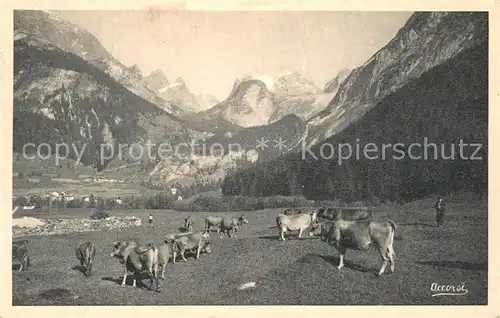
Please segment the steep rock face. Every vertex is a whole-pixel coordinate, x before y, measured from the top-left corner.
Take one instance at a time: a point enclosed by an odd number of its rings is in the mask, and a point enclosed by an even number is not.
[[[143,79],[147,86],[147,87],[153,91],[157,91],[169,85],[170,83],[162,71],[157,69],[153,71],[147,76]]]
[[[182,78],[178,78],[173,82],[159,89],[158,90],[158,94],[165,100],[174,105],[178,107],[185,113],[190,112],[194,112],[199,111],[200,107],[199,103],[194,94],[190,92],[186,84]]]
[[[174,82],[170,83],[161,70],[155,70],[149,75],[143,78],[143,81],[149,89],[165,101],[179,109],[183,113],[178,113],[180,117],[184,118],[188,116],[192,113],[202,111],[214,106],[219,102],[213,95],[207,94],[195,94],[191,92],[184,81],[180,78],[176,79]]]
[[[338,91],[339,88],[343,81],[347,78],[351,71],[352,70],[347,69],[344,69],[340,70],[336,77],[330,81],[326,84],[323,91],[326,93],[331,93],[335,95]]]
[[[361,117],[380,100],[433,67],[453,57],[463,50],[471,47],[487,39],[488,29],[488,13],[432,12],[414,13],[389,43],[375,54],[361,66],[353,70],[345,80],[341,83],[337,93],[326,109],[309,119],[306,131],[306,139],[308,143],[315,144],[339,132]]]
[[[139,80],[140,80],[144,77],[143,76],[142,72],[137,64],[135,64],[133,65],[127,69],[131,76],[133,76]]]
[[[84,151],[82,162],[92,165],[97,159],[96,154],[101,143],[110,143],[116,146],[119,143],[131,144],[137,142],[143,142],[149,139],[156,143],[168,137],[188,139],[190,133],[182,124],[180,120],[139,96],[132,93],[108,74],[75,54],[61,50],[44,39],[40,39],[35,36],[26,35],[17,39],[14,44],[14,151],[20,151],[26,143],[48,143],[52,145],[63,142],[75,145],[79,151]]]
[[[197,114],[201,120],[213,120],[220,118],[242,127],[258,126],[267,124],[268,120],[272,113],[273,109],[273,94],[268,91],[265,83],[259,80],[251,79],[243,79],[245,80],[236,82],[230,95],[226,100],[207,110]]]
[[[220,102],[216,97],[210,94],[197,94],[195,97],[198,102],[200,108],[196,111],[201,111],[206,110],[216,105]]]
[[[249,76],[236,80],[228,98],[209,109],[187,117],[182,118],[196,127],[203,127],[212,132],[217,132],[222,129],[209,129],[207,125],[222,127],[231,131],[235,131],[240,127],[247,127],[260,126],[273,123],[291,114],[298,116],[301,120],[306,120],[326,107],[329,101],[333,98],[333,94],[324,94],[311,82],[296,72],[289,71],[276,76],[263,75],[259,76]]]
[[[277,99],[287,96],[295,96],[311,94],[316,94],[321,93],[321,90],[315,86],[313,82],[300,75],[298,72],[289,72],[279,76],[274,83],[271,89]]]

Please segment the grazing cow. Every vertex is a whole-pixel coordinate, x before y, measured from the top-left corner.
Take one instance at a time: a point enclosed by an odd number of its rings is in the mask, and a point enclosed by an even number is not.
[[[211,243],[207,237],[201,233],[191,233],[187,235],[180,235],[174,238],[173,243],[173,264],[176,260],[177,253],[179,253],[184,261],[187,262],[185,255],[185,251],[190,251],[196,249],[196,259],[198,259],[201,252],[209,254],[211,253]]]
[[[394,254],[393,244],[396,227],[396,224],[391,220],[387,219],[382,221],[364,220],[353,221],[339,220],[330,223],[326,223],[319,231],[321,235],[321,240],[328,243],[336,248],[340,255],[340,259],[338,269],[341,269],[344,265],[344,259],[347,249],[358,250],[367,250],[371,244],[377,248],[383,261],[378,274],[379,276],[383,274],[388,262],[390,262],[390,272],[394,271]],[[313,234],[318,234],[317,228]]]
[[[248,224],[248,221],[243,214],[239,218],[235,218],[223,217],[220,225],[221,239],[223,233],[227,233],[229,237],[235,237],[236,233],[240,227],[244,224]]]
[[[146,271],[150,279],[150,284],[149,289],[151,290],[155,280],[156,282],[156,291],[160,290],[158,275],[158,248],[153,243],[139,246],[133,241],[128,241],[124,242],[114,242],[114,250],[111,254],[111,257],[117,257],[124,266],[124,277],[121,285],[125,286],[127,276],[129,272],[134,274],[133,287],[136,287],[136,281],[141,279],[141,274]]]
[[[12,260],[16,260],[20,263],[20,267],[17,271],[22,271],[27,268],[31,266],[31,260],[29,254],[28,244],[28,240],[20,240],[22,241],[18,241],[12,242]]]
[[[92,264],[93,260],[95,257],[96,250],[95,246],[92,242],[88,241],[81,243],[76,249],[76,256],[84,270],[84,274],[86,277],[90,277],[92,273]]]
[[[438,198],[437,202],[435,203],[434,207],[436,211],[436,219],[437,227],[442,227],[443,223],[444,216],[445,212],[445,206],[446,204],[443,198]]]
[[[294,231],[299,230],[299,236],[298,234],[299,239],[302,238],[302,232],[309,227],[312,223],[316,221],[318,211],[315,211],[311,213],[304,213],[295,215],[291,215],[279,214],[276,219],[277,226],[280,232],[280,239],[285,241],[284,234],[287,230],[290,231]]]
[[[212,225],[213,226],[217,227],[217,233],[221,232],[220,231],[220,225],[222,221],[222,217],[211,216],[207,216],[205,219],[205,233],[209,233],[211,229]]]

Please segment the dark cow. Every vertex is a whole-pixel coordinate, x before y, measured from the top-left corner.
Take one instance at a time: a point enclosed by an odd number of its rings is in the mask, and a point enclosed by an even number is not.
[[[209,254],[211,253],[211,243],[206,234],[198,233],[191,233],[187,235],[178,236],[173,239],[173,263],[176,263],[176,257],[178,252],[186,263],[187,261],[185,257],[185,252],[188,251],[196,250],[196,259],[198,259],[201,252]]]
[[[226,234],[230,237],[235,237],[238,230],[243,224],[248,224],[248,221],[243,214],[239,218],[235,218],[235,217],[231,218],[226,216],[222,218],[220,225],[221,239],[223,235],[223,233],[228,233]]]
[[[18,241],[12,242],[12,258],[13,260],[17,260],[20,264],[18,271],[22,271],[31,266],[31,260],[29,254],[28,244],[28,240],[20,240],[22,241]]]
[[[442,227],[445,213],[445,208],[446,204],[443,198],[438,198],[436,203],[435,203],[434,207],[436,211],[436,219],[437,227]]]
[[[396,227],[396,224],[391,220],[387,219],[382,221],[361,220],[353,221],[338,220],[333,222],[325,222],[315,228],[313,235],[320,235],[322,241],[327,242],[335,247],[339,253],[340,259],[338,269],[341,269],[344,265],[344,259],[347,249],[358,250],[367,250],[371,245],[375,246],[378,250],[383,262],[378,274],[379,276],[383,274],[389,261],[390,263],[390,272],[394,271],[394,254],[393,244]]]
[[[95,246],[92,242],[88,241],[81,243],[76,249],[76,256],[84,270],[84,274],[86,277],[90,277],[92,273],[92,266],[93,260],[95,257],[96,250]]]
[[[160,290],[158,275],[158,248],[153,243],[139,246],[133,241],[128,241],[124,242],[114,242],[114,250],[110,255],[119,259],[124,265],[124,277],[121,285],[125,286],[127,276],[129,272],[134,274],[133,287],[136,287],[136,281],[141,279],[141,273],[146,272],[150,279],[150,284],[149,289],[151,290],[155,281],[156,281],[156,291]]]

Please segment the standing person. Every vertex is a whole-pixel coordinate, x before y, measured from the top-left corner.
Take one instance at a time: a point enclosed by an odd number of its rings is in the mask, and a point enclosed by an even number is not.
[[[441,227],[443,225],[443,221],[445,210],[445,202],[442,198],[438,198],[437,202],[436,202],[434,207],[436,210],[436,217],[437,227]]]
[[[149,225],[152,226],[153,226],[153,215],[150,213],[149,212],[148,221]]]

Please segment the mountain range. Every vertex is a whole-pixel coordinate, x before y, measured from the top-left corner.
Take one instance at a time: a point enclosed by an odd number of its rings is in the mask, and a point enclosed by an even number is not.
[[[189,118],[191,122],[222,122],[231,123],[223,127],[231,131],[231,124],[243,127],[255,127],[273,123],[290,114],[294,114],[304,121],[327,106],[328,102],[333,98],[334,94],[324,93],[311,82],[296,72],[287,72],[278,75],[275,80],[272,76],[248,76],[242,79],[237,79],[228,98],[209,109],[198,113]]]
[[[111,161],[97,164],[95,154],[103,142],[114,144],[151,141],[173,143],[198,139],[206,140],[209,144],[238,142],[245,147],[240,153],[226,153],[221,157],[195,155],[174,159],[170,158],[156,162],[149,178],[160,184],[175,175],[186,180],[198,180],[208,176],[216,180],[224,177],[229,170],[238,170],[255,161],[259,163],[280,161],[283,154],[298,151],[302,141],[310,145],[317,144],[339,134],[367,116],[372,109],[407,85],[440,65],[453,62],[458,55],[486,42],[488,34],[488,14],[453,12],[418,12],[412,15],[391,41],[360,66],[353,69],[342,69],[321,89],[297,72],[289,71],[273,76],[249,76],[235,80],[233,87],[227,98],[221,101],[209,94],[192,93],[181,77],[170,82],[159,68],[146,76],[137,65],[125,66],[108,52],[94,35],[82,28],[44,11],[23,10],[14,12],[14,151],[20,151],[25,142],[73,142],[80,145],[88,144],[83,163],[97,165],[101,169]],[[288,141],[287,148],[279,152],[272,148],[257,150],[255,141],[261,138],[275,139],[281,136]],[[227,193],[234,192],[230,177],[226,183]],[[206,169],[193,169],[193,163],[206,165]]]

